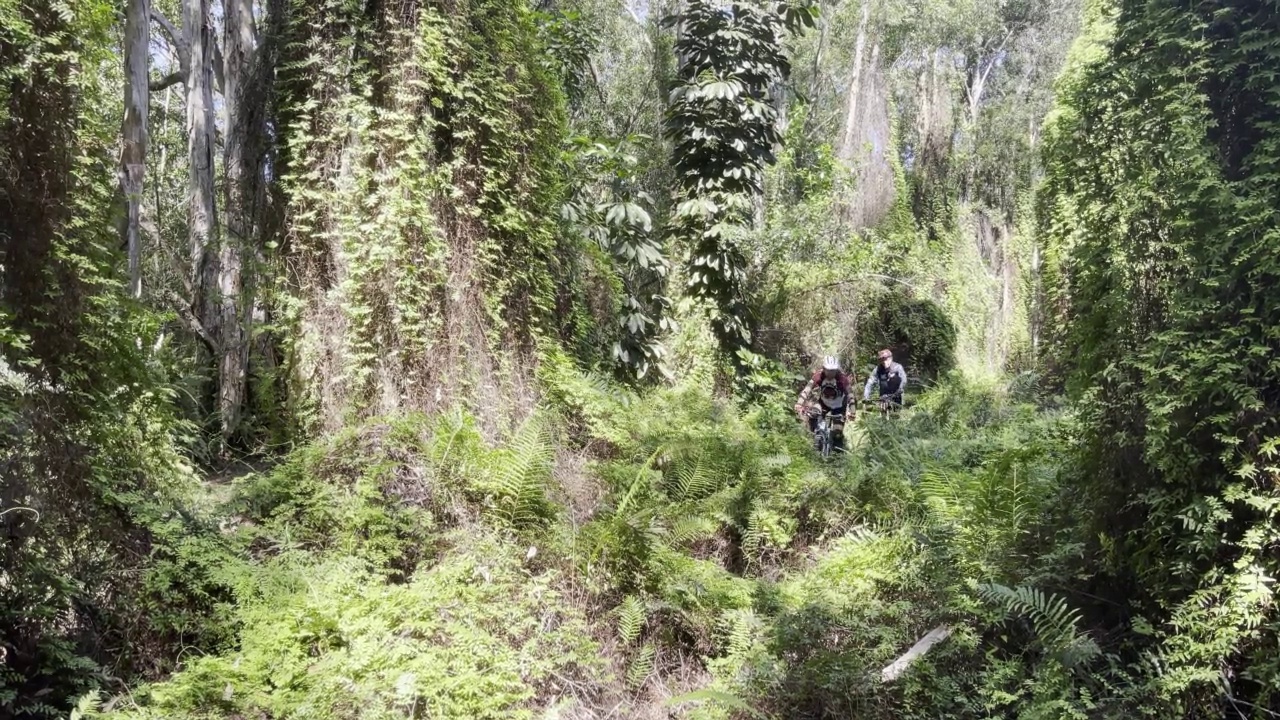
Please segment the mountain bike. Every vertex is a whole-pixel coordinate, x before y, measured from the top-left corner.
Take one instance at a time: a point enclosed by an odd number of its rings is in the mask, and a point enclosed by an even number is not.
[[[842,434],[845,421],[844,413],[829,411],[818,417],[814,431],[815,441],[815,447],[825,461],[830,458],[834,452],[843,452],[842,448],[835,447],[835,440],[838,435]]]

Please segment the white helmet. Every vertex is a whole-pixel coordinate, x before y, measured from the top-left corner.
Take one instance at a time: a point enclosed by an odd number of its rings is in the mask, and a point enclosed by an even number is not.
[[[824,358],[823,369],[826,370],[839,370],[840,368],[839,362],[835,356],[827,356]]]

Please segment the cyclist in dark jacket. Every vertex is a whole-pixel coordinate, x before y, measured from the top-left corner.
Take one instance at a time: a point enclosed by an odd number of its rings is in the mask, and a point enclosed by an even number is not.
[[[878,365],[868,378],[864,388],[864,400],[870,400],[873,387],[878,386],[879,397],[889,408],[894,409],[901,408],[903,401],[903,396],[907,381],[907,376],[903,366],[893,361],[892,352],[888,349],[883,349],[877,354]]]

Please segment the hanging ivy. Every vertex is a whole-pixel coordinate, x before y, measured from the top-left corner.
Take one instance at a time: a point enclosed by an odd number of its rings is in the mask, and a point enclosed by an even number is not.
[[[735,356],[752,342],[752,328],[743,289],[746,261],[741,248],[741,236],[752,224],[755,198],[762,193],[764,168],[775,162],[775,149],[782,141],[770,88],[787,77],[791,69],[781,44],[783,33],[813,26],[817,13],[817,6],[780,3],[721,3],[694,0],[664,22],[679,34],[674,48],[679,59],[676,86],[671,90],[666,117],[666,133],[674,145],[673,164],[677,179],[677,204],[668,232],[686,247],[689,294],[710,301],[714,308],[712,325],[722,350]]]
[[[1060,109],[1047,134],[1047,183],[1041,198],[1041,228],[1046,241],[1052,357],[1083,408],[1085,474],[1079,485],[1092,496],[1098,543],[1111,561],[1098,586],[1147,629],[1140,644],[1168,666],[1150,681],[1171,717],[1223,716],[1225,694],[1243,707],[1275,707],[1280,616],[1272,599],[1274,579],[1280,575],[1280,502],[1275,491],[1280,455],[1280,310],[1271,289],[1280,286],[1280,215],[1276,203],[1280,177],[1280,78],[1280,19],[1273,4],[1217,0],[1194,4],[1144,0],[1092,7],[1090,38],[1076,47],[1077,62],[1061,81]]]
[[[284,24],[287,30],[279,82],[284,92],[279,111],[286,149],[281,177],[288,194],[290,312],[299,331],[289,353],[302,402],[315,406],[321,422],[336,428],[348,411],[383,412],[402,407],[428,408],[471,385],[501,396],[500,382],[516,382],[515,362],[533,352],[537,337],[557,331],[557,305],[574,294],[563,286],[581,246],[561,233],[555,218],[566,192],[562,153],[567,121],[561,75],[582,61],[581,39],[570,21],[539,19],[525,4],[496,0],[472,0],[446,8],[363,5],[337,0],[315,3],[290,0]],[[554,43],[562,55],[548,55],[543,42]]]

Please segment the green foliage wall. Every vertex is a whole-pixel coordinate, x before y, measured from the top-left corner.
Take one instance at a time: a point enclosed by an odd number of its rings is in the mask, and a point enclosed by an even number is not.
[[[0,2],[0,308],[0,596],[0,717],[57,717],[67,697],[90,686],[109,667],[121,674],[159,670],[180,633],[166,633],[133,609],[139,598],[138,576],[152,546],[156,509],[187,475],[172,442],[171,398],[137,348],[155,342],[159,321],[122,297],[123,259],[115,226],[115,174],[119,112],[106,112],[118,66],[112,53],[114,6],[107,2],[5,2]]]
[[[286,148],[283,174],[290,209],[283,254],[290,319],[297,331],[289,351],[302,408],[318,426],[336,428],[347,410],[362,413],[437,407],[458,398],[525,397],[518,383],[538,335],[559,333],[571,342],[590,332],[592,320],[578,311],[577,279],[584,255],[579,244],[560,235],[556,220],[564,191],[560,154],[566,131],[560,68],[542,49],[533,13],[521,0],[477,0],[442,8],[413,4],[361,5],[335,1],[295,2],[282,9],[287,36],[282,53],[280,123]]]
[[[1091,496],[1099,559],[1107,569],[1098,586],[1125,607],[1142,646],[1159,658],[1151,684],[1172,716],[1219,717],[1226,697],[1275,708],[1277,634],[1280,624],[1271,599],[1277,572],[1277,452],[1280,447],[1280,307],[1273,292],[1280,282],[1280,220],[1275,197],[1280,182],[1279,85],[1274,70],[1280,63],[1280,21],[1274,3],[1217,2],[1190,5],[1162,2],[1095,3],[1090,9],[1090,34],[1076,49],[1072,68],[1062,79],[1060,105],[1047,133],[1048,179],[1039,210],[1041,230],[1047,241],[1049,356],[1084,409],[1088,471],[1079,481]]]

